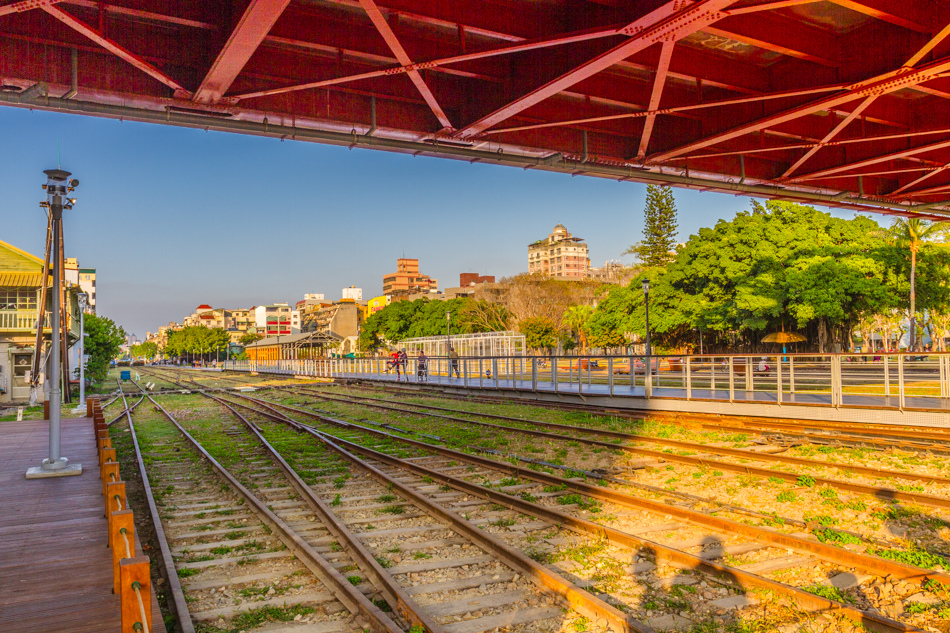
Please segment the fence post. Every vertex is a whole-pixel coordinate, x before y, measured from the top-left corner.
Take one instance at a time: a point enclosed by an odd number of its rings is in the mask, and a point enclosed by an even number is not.
[[[551,356],[551,377],[554,393],[558,392],[559,388],[558,383],[558,365],[556,356]]]
[[[783,385],[782,366],[783,356],[777,356],[777,371],[776,375],[777,389],[777,402],[780,406],[783,402]]]
[[[494,380],[494,385],[497,390],[499,385],[498,370],[498,359],[493,357],[491,362],[492,366],[492,373]]]
[[[710,389],[712,397],[715,397],[716,385],[716,360],[714,356],[710,358],[709,362],[710,368]]]
[[[145,555],[130,559],[123,559],[120,563],[120,587],[121,629],[122,633],[152,633],[151,591],[149,558]]]
[[[885,389],[885,396],[888,397],[890,396],[889,369],[889,356],[885,353],[883,356],[884,383]]]
[[[729,391],[729,401],[734,403],[735,395],[735,391],[734,389],[735,385],[733,369],[734,369],[734,357],[729,355],[728,360],[728,375]]]
[[[748,392],[754,392],[754,379],[753,375],[754,361],[753,357],[746,357],[745,362],[745,383],[746,381],[745,390]],[[754,400],[754,393],[753,398]]]
[[[614,358],[611,355],[607,360],[608,385],[610,397],[614,395],[614,385],[613,362]]]
[[[904,364],[905,356],[902,354],[898,354],[898,373],[899,407],[902,411],[905,406],[905,385]]]
[[[645,359],[644,385],[645,389],[645,399],[650,399],[652,396],[652,357],[648,355]]]
[[[947,394],[946,381],[946,370],[945,357],[942,355],[938,355],[938,363],[940,387],[940,397],[945,398]]]
[[[788,357],[789,371],[789,393],[794,395],[795,391],[794,365],[794,357],[790,356]]]
[[[125,510],[113,512],[109,528],[110,543],[112,543],[113,581],[113,594],[120,594],[120,560],[128,558],[134,558],[135,554],[134,525],[134,514],[132,510]],[[125,540],[123,536],[128,539],[129,551],[126,550]]]
[[[537,358],[532,356],[531,361],[531,371],[532,391],[537,392],[538,390],[538,375]]]
[[[685,363],[683,367],[683,373],[686,392],[686,400],[690,401],[692,397],[691,370],[691,358],[688,354],[685,359]]]

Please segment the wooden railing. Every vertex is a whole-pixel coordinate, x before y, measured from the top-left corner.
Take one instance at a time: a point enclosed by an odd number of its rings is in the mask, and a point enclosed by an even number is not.
[[[112,445],[107,425],[98,399],[90,398],[86,400],[87,414],[94,421],[106,516],[108,520],[108,545],[112,553],[113,575],[113,592],[120,596],[122,633],[152,633],[150,562],[148,557],[140,553],[136,556],[135,541],[134,512],[128,507],[125,482],[121,478],[115,449]]]
[[[37,317],[37,310],[0,310],[0,331],[34,331]],[[44,328],[50,328],[49,318],[49,314],[47,313],[44,320]]]

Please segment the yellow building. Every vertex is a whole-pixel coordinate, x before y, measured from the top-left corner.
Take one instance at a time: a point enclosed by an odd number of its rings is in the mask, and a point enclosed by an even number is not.
[[[42,287],[44,261],[7,243],[0,241],[0,403],[28,400],[29,396],[38,314]],[[67,345],[72,345],[79,337],[78,287],[67,283],[66,308]],[[44,321],[45,342],[49,340],[49,312],[47,309]],[[51,306],[51,297],[47,296],[47,307]],[[42,390],[37,395],[42,398]]]

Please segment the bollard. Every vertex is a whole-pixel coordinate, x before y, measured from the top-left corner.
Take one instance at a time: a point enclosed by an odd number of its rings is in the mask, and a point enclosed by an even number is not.
[[[132,510],[113,511],[111,518],[109,532],[110,540],[113,544],[112,555],[114,580],[113,593],[118,595],[120,591],[120,564],[121,560],[135,557],[134,524],[134,514]],[[124,536],[128,539],[128,551],[126,547]]]
[[[98,442],[100,455],[103,450],[108,449],[113,447],[111,443],[111,439],[107,432],[102,432],[99,437]]]
[[[121,629],[122,633],[141,633],[145,631],[152,632],[151,593],[149,562],[148,556],[140,556],[130,559],[124,559],[120,561],[120,587]]]

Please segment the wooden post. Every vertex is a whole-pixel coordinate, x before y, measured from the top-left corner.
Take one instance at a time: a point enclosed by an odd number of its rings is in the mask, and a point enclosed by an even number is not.
[[[98,446],[100,455],[103,450],[109,449],[113,448],[108,432],[103,432],[99,434],[98,442]]]
[[[50,420],[50,403],[48,400],[43,402],[43,410],[44,420]]]
[[[106,498],[107,518],[111,517],[111,513],[115,511],[127,509],[125,482],[120,481],[116,482],[106,482]],[[111,541],[109,546],[112,546]]]
[[[120,481],[119,464],[116,462],[109,462],[104,464],[101,470],[102,482],[102,492],[104,496],[107,494],[107,490],[106,486],[108,483]]]
[[[112,513],[109,529],[110,542],[113,544],[112,553],[114,579],[113,594],[120,594],[120,575],[119,570],[121,560],[135,557],[134,522],[134,513],[130,510],[123,510]],[[131,556],[128,555],[123,537],[123,533],[128,539]]]
[[[106,448],[101,451],[100,458],[100,469],[106,462],[111,461],[116,462],[116,450],[113,448]]]
[[[147,629],[150,633],[152,629],[151,594],[150,571],[149,560],[147,556],[140,556],[130,559],[124,559],[120,561],[120,587],[121,633],[139,633]],[[145,621],[143,629],[136,627],[136,622],[142,627],[142,614],[144,610]],[[139,596],[135,591],[136,587],[139,591]]]

